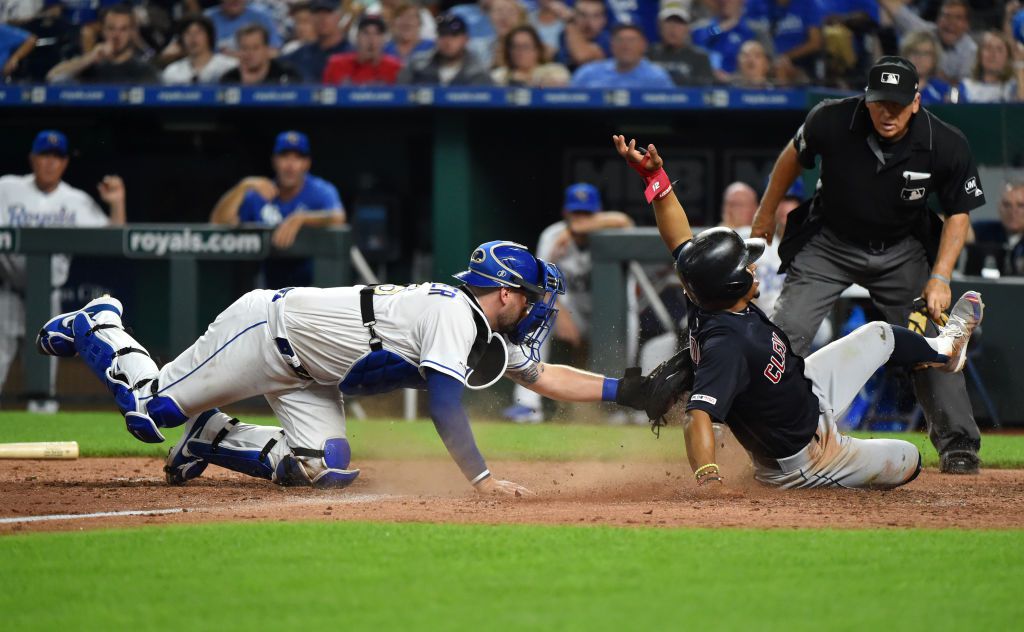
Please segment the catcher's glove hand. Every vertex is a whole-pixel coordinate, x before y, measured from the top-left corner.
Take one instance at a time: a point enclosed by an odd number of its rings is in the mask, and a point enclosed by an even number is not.
[[[616,400],[618,404],[645,411],[652,425],[652,430],[657,436],[660,432],[660,427],[665,425],[664,415],[693,387],[693,371],[688,346],[657,367],[647,376],[642,376],[641,369],[634,367],[626,370],[624,377],[620,380]]]

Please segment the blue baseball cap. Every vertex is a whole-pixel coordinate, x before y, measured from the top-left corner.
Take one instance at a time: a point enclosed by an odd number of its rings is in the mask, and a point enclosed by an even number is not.
[[[308,138],[305,134],[297,131],[290,130],[282,132],[276,137],[273,154],[280,154],[290,152],[295,152],[305,156],[310,156],[310,146]]]
[[[568,187],[565,192],[565,201],[562,209],[567,212],[583,212],[594,213],[600,211],[602,207],[602,203],[600,194],[595,186],[585,183],[576,183]]]
[[[36,154],[55,154],[63,157],[67,156],[68,150],[68,144],[66,136],[61,131],[51,130],[43,130],[37,134],[32,145],[31,153]]]

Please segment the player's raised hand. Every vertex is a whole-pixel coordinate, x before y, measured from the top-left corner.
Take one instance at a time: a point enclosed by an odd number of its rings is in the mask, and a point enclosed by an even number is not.
[[[636,169],[641,166],[651,172],[655,172],[663,168],[664,162],[653,144],[649,144],[645,151],[638,148],[636,140],[631,138],[627,145],[624,135],[613,135],[612,140],[619,154],[632,166]]]
[[[121,177],[116,175],[107,175],[100,181],[97,186],[101,199],[109,205],[125,204],[125,186]]]
[[[495,495],[518,497],[531,496],[535,496],[535,493],[523,486],[511,481],[495,479],[492,475],[485,479],[474,486],[479,493]]]

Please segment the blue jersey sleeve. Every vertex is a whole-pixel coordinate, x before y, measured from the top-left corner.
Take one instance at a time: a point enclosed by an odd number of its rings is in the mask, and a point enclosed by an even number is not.
[[[337,188],[331,183],[319,178],[315,181],[314,195],[308,204],[311,210],[344,210]]]
[[[485,462],[477,446],[461,399],[465,386],[459,381],[441,372],[427,368],[426,373],[430,415],[437,431],[448,451],[468,480],[474,484],[490,475]]]
[[[260,210],[268,202],[253,190],[247,191],[239,208],[238,215],[240,222],[261,222]]]

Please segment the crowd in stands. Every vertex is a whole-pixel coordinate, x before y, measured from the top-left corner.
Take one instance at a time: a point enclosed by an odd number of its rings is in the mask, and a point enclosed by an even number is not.
[[[1019,0],[483,0],[477,2],[433,0],[151,0],[0,0],[0,66],[8,83],[132,83],[278,85],[289,84],[380,85],[401,84],[659,88],[718,85],[760,89],[810,85],[856,90],[862,89],[866,70],[882,54],[903,54],[919,67],[923,103],[1024,101],[1024,9]]]

